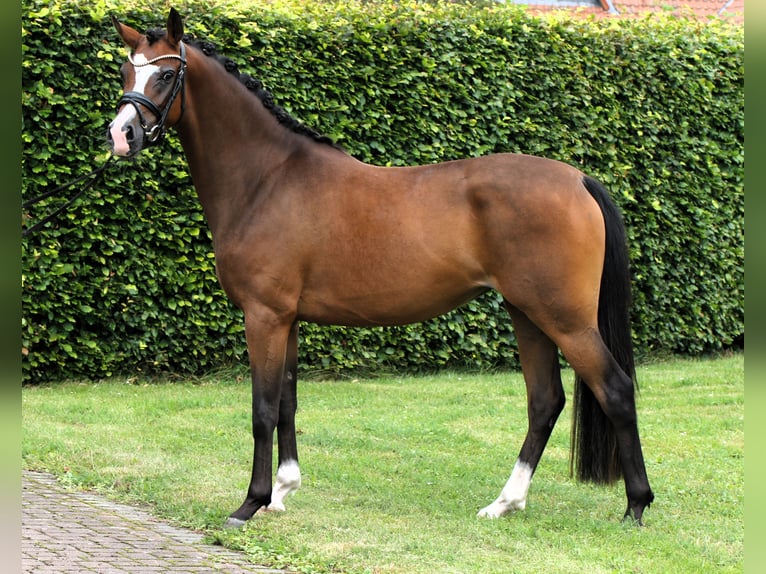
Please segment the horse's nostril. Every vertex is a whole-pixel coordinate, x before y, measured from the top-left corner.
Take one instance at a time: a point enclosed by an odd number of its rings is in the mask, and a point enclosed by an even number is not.
[[[132,126],[129,126],[125,129],[126,139],[129,143],[130,142],[134,141],[135,137],[134,131]]]

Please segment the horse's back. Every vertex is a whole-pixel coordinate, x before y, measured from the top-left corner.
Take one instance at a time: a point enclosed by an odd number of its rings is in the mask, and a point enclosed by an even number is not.
[[[336,170],[332,185],[325,190],[305,191],[312,195],[311,216],[305,241],[300,312],[308,320],[352,324],[391,324],[420,321],[445,312],[489,289],[500,289],[508,300],[523,302],[530,296],[524,284],[542,275],[571,274],[571,264],[583,267],[579,274],[591,274],[598,286],[599,268],[591,259],[599,256],[599,242],[603,245],[603,224],[599,219],[599,209],[582,184],[583,173],[566,164],[532,156],[502,154],[416,167],[388,168],[370,166],[357,162]],[[591,253],[583,258],[582,249]]]

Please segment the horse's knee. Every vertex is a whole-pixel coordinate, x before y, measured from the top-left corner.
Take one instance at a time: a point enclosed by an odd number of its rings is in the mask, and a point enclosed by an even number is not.
[[[279,410],[277,405],[254,401],[252,408],[252,431],[255,438],[271,436],[276,428],[279,418]]]

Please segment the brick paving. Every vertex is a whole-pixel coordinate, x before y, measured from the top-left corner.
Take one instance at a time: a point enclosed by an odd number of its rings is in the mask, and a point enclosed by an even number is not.
[[[221,574],[285,574],[280,570],[269,569],[248,563],[243,554],[205,543],[201,533],[173,527],[136,508],[111,502],[95,494],[69,491],[61,487],[52,475],[45,473],[22,471],[22,572],[33,574],[145,574],[153,573],[182,574],[216,573]]]

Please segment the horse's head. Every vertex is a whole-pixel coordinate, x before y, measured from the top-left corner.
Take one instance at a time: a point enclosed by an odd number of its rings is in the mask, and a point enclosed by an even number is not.
[[[122,65],[121,71],[124,92],[118,104],[118,114],[110,124],[107,136],[115,155],[128,157],[159,141],[166,128],[180,122],[184,106],[184,79],[186,67],[186,50],[182,41],[183,23],[177,11],[171,7],[167,22],[167,31],[164,35],[153,33],[144,35],[112,18],[118,33],[131,52],[127,62]]]

